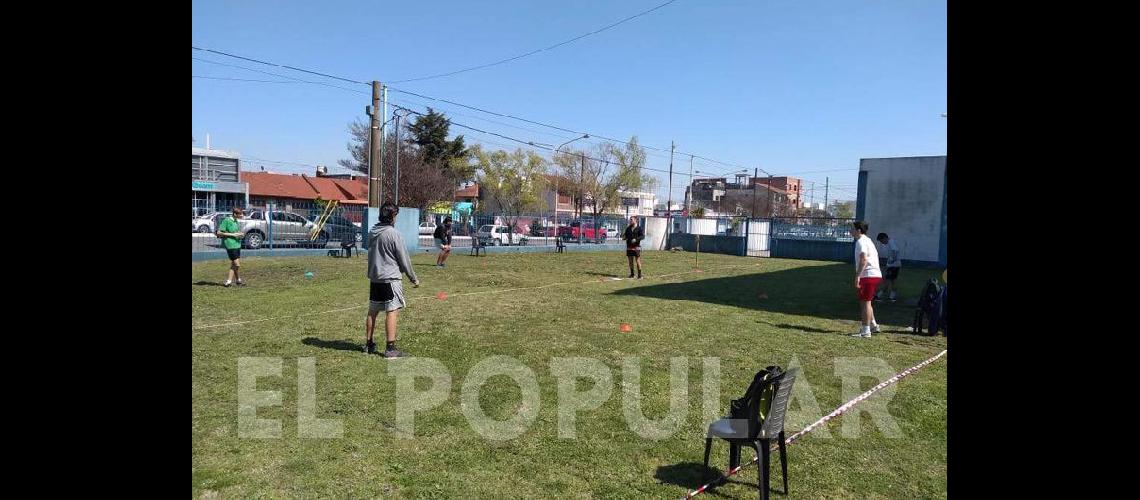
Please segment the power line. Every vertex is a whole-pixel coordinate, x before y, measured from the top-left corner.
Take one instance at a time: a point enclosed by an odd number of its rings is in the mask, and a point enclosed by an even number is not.
[[[276,80],[262,80],[248,79],[232,78],[216,77],[206,76],[192,75],[192,78],[198,78],[216,80],[235,81],[248,82],[271,83],[286,83],[290,84],[303,83],[303,82],[292,81],[284,80],[286,81]]]
[[[480,129],[444,118],[448,123],[462,128],[498,137],[536,148],[547,150],[553,152],[556,148],[552,146],[525,140],[501,134]],[[580,153],[575,154],[567,153],[573,156],[577,156],[607,164],[614,164],[612,161],[596,158]],[[654,171],[664,173],[669,173],[669,170],[657,169],[643,165],[640,170]],[[426,114],[400,106],[394,106],[398,109],[402,109],[409,113],[423,116]],[[688,175],[686,174],[676,174],[679,175]]]
[[[236,68],[258,73],[285,78],[298,82],[325,86],[329,87],[366,95],[370,95],[368,92],[355,90],[323,82],[305,80],[290,76],[269,72],[259,70],[242,66],[203,59],[192,56],[192,60],[195,60],[216,65]]]
[[[628,17],[602,28],[544,48],[539,49],[523,54],[494,62],[440,74],[414,78],[392,81],[392,83],[400,83],[425,80],[450,76],[457,74],[498,65],[513,61],[567,44],[612,28],[631,20],[648,14],[675,2],[677,0],[671,0],[650,9]]]
[[[370,84],[361,81],[348,79],[332,75],[285,65],[249,58],[211,49],[200,48],[192,45],[192,49],[244,60],[261,64],[278,67],[325,77],[352,83],[366,85]]]
[[[485,113],[521,121],[579,135],[587,135],[612,142],[628,145],[633,145],[628,141],[607,137],[599,134],[569,129],[550,124],[527,119],[512,115],[495,112],[445,99],[433,97],[390,87],[386,87],[394,91],[426,99],[447,103]],[[192,46],[193,49],[263,64],[295,70],[336,79],[353,83],[368,84],[358,81],[312,71],[241,56],[219,51]],[[642,144],[637,145],[646,149],[679,154],[701,159],[730,167],[747,169],[748,167],[741,165],[714,159],[692,153],[664,149]],[[202,59],[192,58],[205,62],[234,67],[315,84],[319,84],[368,95],[367,92],[348,89],[321,82],[306,81],[283,75],[265,72],[234,65],[228,65]]]

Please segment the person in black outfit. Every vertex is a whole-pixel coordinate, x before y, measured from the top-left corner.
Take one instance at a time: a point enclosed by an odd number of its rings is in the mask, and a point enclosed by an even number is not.
[[[623,234],[623,238],[626,242],[626,253],[629,263],[630,273],[629,278],[634,278],[634,266],[636,261],[637,279],[642,279],[642,267],[640,243],[645,236],[643,228],[638,223],[637,217],[630,217],[629,224],[625,229]]]
[[[452,227],[452,217],[447,217],[442,225],[438,226],[433,234],[434,241],[439,251],[436,267],[445,267],[444,263],[449,255],[451,250],[452,236],[451,225]]]

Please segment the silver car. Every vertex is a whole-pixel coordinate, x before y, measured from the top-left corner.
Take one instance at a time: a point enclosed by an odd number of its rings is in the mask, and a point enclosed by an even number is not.
[[[214,233],[219,224],[226,216],[230,215],[230,212],[210,212],[192,219],[192,232],[203,233]]]
[[[253,249],[258,249],[268,242],[275,244],[298,244],[323,246],[327,245],[329,238],[328,232],[323,232],[312,242],[309,233],[314,224],[303,216],[289,212],[275,211],[251,210],[248,215],[240,220],[240,231],[243,235],[242,244],[244,248]],[[268,222],[266,217],[268,212]]]

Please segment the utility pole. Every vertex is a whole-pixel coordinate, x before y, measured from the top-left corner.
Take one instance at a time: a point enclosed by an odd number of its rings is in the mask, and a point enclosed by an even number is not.
[[[830,216],[829,199],[828,197],[829,193],[829,177],[825,177],[825,200],[824,209],[828,216]]]
[[[690,170],[688,180],[688,185],[686,189],[686,212],[691,211],[692,192],[693,180],[693,155],[690,155]]]
[[[671,205],[672,183],[673,161],[673,154],[675,149],[675,145],[673,141],[671,141],[670,163],[669,172],[669,191],[667,197],[667,204],[666,211],[671,215]]]
[[[584,174],[585,158],[583,152],[580,156],[580,175],[579,192],[578,215],[579,220],[583,216],[584,210],[584,199],[585,193]]]
[[[384,201],[383,182],[385,175],[384,159],[385,153],[384,139],[382,130],[378,129],[377,131],[379,139],[380,176],[380,183],[379,181],[380,190],[379,201],[381,205]],[[383,123],[382,127],[386,125],[388,121],[388,91],[386,86],[382,86],[383,110]]]
[[[811,186],[809,206],[814,206],[814,180],[811,184]]]
[[[394,190],[394,198],[393,202],[398,206],[399,204],[399,164],[400,142],[400,119],[401,117],[399,113],[395,113],[395,130],[396,140],[395,163]]]
[[[368,207],[377,209],[380,205],[381,187],[378,176],[379,154],[377,149],[380,143],[379,119],[381,86],[379,81],[372,81],[372,105],[369,110],[370,119],[368,167],[369,186]]]
[[[758,168],[754,168],[754,173],[752,181],[753,187],[753,201],[751,214],[751,218],[755,218],[756,205],[757,185],[756,179],[758,176]]]
[[[767,188],[769,196],[768,207],[768,217],[771,218],[772,216],[773,193],[772,188],[773,178],[771,174],[769,174],[768,179],[768,183]]]

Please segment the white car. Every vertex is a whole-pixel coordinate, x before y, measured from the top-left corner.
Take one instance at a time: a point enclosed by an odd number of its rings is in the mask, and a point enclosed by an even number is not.
[[[418,234],[423,235],[433,235],[437,227],[435,223],[431,221],[420,223],[419,228]]]
[[[230,212],[211,212],[192,219],[192,226],[193,232],[202,233],[214,233],[219,223],[226,216],[230,214]]]
[[[475,236],[485,245],[493,246],[500,245],[510,245],[512,241],[517,245],[527,245],[528,237],[524,234],[516,232],[512,235],[507,226],[499,225],[488,225],[481,226]]]

